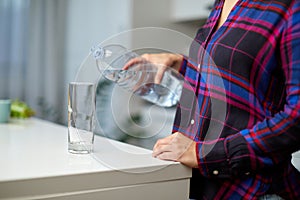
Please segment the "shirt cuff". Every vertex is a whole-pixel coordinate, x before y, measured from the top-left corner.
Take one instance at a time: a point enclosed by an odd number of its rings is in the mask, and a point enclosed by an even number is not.
[[[198,166],[201,174],[206,177],[225,178],[238,177],[249,176],[251,173],[251,156],[249,147],[244,137],[239,133],[231,136],[213,141],[203,141],[197,142],[196,149],[198,161]]]
[[[188,61],[186,57],[184,56],[182,56],[182,60],[181,65],[179,69],[179,73],[184,76],[185,74]]]

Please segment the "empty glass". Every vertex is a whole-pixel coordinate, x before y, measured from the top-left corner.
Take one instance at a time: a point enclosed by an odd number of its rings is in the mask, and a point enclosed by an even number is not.
[[[95,87],[93,83],[83,82],[69,82],[68,101],[68,148],[69,152],[74,153],[81,153],[79,154],[89,153],[93,151],[94,135],[93,130],[94,124],[95,102]]]

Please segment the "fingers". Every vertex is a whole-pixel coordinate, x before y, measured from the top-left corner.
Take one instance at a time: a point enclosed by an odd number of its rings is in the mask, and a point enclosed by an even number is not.
[[[131,67],[138,64],[149,63],[156,63],[154,62],[155,60],[155,59],[153,60],[152,56],[149,54],[144,54],[138,57],[136,57],[128,61],[122,68],[123,70],[127,70]]]
[[[168,67],[179,68],[177,65],[182,62],[182,56],[180,55],[168,53],[161,53],[157,54],[144,54],[139,57],[134,58],[130,60],[124,65],[122,69],[124,70],[128,70],[130,68],[135,71],[139,70],[144,71],[142,70],[152,69],[153,68],[157,70],[155,74],[153,74],[153,77],[151,77],[144,81],[144,82],[157,84],[161,84],[163,78],[166,71]]]
[[[125,70],[134,65],[140,63],[144,63],[146,62],[153,63],[153,64],[167,67],[171,67],[175,69],[176,70],[178,70],[182,61],[183,57],[183,56],[179,54],[167,53],[159,53],[157,54],[144,54],[138,57],[132,59],[123,66],[124,71]]]
[[[178,161],[177,159],[179,158],[173,154],[175,153],[171,152],[164,152],[155,157],[162,160],[174,161]]]
[[[122,68],[123,70],[127,70],[131,67],[138,64],[144,63],[146,62],[144,58],[140,57],[135,57],[137,58],[134,58],[128,61]]]
[[[152,155],[154,156],[152,157],[158,157],[158,159],[160,155],[164,153],[172,153],[172,146],[170,144],[166,144],[164,145],[160,145],[154,150]]]
[[[170,144],[174,136],[174,134],[171,135],[165,138],[161,139],[159,139],[156,143],[153,148],[154,152],[160,145],[165,145]]]
[[[155,157],[163,160],[178,161],[192,168],[197,167],[196,144],[193,140],[178,132],[175,133],[165,138],[158,140],[153,149],[153,156]]]
[[[161,139],[158,140],[153,149],[153,157],[157,157],[161,159],[165,159],[169,160],[174,160],[178,159],[178,152],[179,154],[181,150],[178,150],[178,145],[176,137],[178,137],[178,132],[175,133],[165,138]],[[164,153],[168,152],[170,153],[166,154]],[[169,155],[168,159],[167,158],[168,154]],[[165,154],[166,155],[161,155],[164,154]]]
[[[163,78],[164,74],[166,70],[166,66],[159,66],[157,70],[157,72],[154,79],[154,83],[156,84],[160,84]]]

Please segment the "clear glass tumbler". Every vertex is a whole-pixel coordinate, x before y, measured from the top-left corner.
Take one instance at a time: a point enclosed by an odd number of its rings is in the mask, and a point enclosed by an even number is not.
[[[89,153],[93,151],[94,135],[93,129],[94,125],[95,103],[95,86],[93,83],[83,82],[69,82],[68,101],[68,151],[72,153],[76,153],[81,154]]]

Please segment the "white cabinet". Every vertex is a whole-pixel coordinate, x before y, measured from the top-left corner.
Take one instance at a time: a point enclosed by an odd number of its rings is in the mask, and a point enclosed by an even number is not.
[[[207,18],[214,3],[214,1],[212,0],[173,0],[172,3],[171,16],[172,20],[177,22],[190,21],[196,20],[203,19]]]

